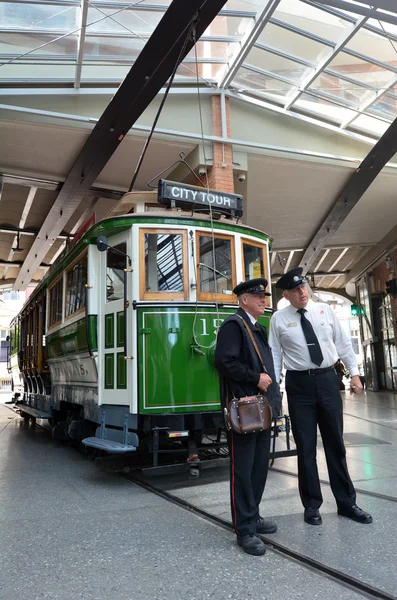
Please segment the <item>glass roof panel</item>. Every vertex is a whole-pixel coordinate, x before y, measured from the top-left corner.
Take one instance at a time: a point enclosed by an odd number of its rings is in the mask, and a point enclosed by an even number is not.
[[[397,67],[397,43],[393,43],[386,37],[377,34],[369,30],[364,29],[360,29],[346,46],[346,48],[360,53],[367,56],[370,51],[371,58],[390,65],[395,68]]]
[[[52,82],[55,80],[65,81],[66,80],[73,81],[75,74],[75,64],[60,64],[58,61],[51,64],[34,64],[25,61],[24,63],[19,62],[14,62],[10,64],[4,64],[0,70],[0,82],[10,80],[16,81],[21,83],[28,82],[32,82],[37,80],[40,82]]]
[[[92,60],[95,57],[101,58],[107,56],[131,57],[134,61],[139,54],[147,41],[136,37],[130,36],[116,37],[118,36],[86,36],[84,47],[84,56]]]
[[[287,29],[285,29],[269,22],[263,30],[257,41],[265,45],[269,46],[296,57],[312,62],[317,62],[330,52],[329,47],[316,41],[298,34]]]
[[[334,99],[342,104],[358,108],[366,100],[373,95],[373,91],[365,87],[361,86],[359,82],[354,83],[330,74],[327,72],[322,72],[314,81],[308,90],[318,91],[330,96]]]
[[[250,65],[267,71],[295,83],[299,83],[303,75],[307,70],[307,66],[301,64],[275,54],[263,50],[258,48],[254,47],[248,55],[244,66]]]
[[[110,62],[108,65],[103,65],[97,66],[94,64],[84,64],[82,68],[81,77],[81,81],[87,83],[100,81],[104,80],[110,83],[117,83],[124,79],[128,73],[133,63],[132,59],[130,64],[122,65],[116,65]]]
[[[233,16],[226,16],[218,15],[206,30],[203,35],[206,36],[243,36],[247,31],[249,27],[252,27],[253,22],[253,18],[249,17]]]
[[[340,52],[330,64],[329,69],[334,71],[341,75],[355,80],[360,84],[371,86],[375,91],[383,90],[387,85],[395,77],[395,73],[375,64],[369,62],[361,58],[352,56],[344,52]]]
[[[369,107],[368,111],[387,119],[393,119],[397,117],[397,97],[386,94],[382,96],[382,98]]]
[[[373,19],[369,19],[368,24],[372,26],[377,28],[378,30],[383,31],[389,34],[391,34],[397,37],[397,25]]]
[[[5,2],[0,2],[0,18],[1,28],[53,30],[71,31],[77,27],[77,6],[72,6],[50,5],[29,3]]]
[[[360,130],[367,132],[378,137],[382,136],[389,127],[389,123],[366,115],[360,115],[349,125],[349,129]]]
[[[197,54],[197,59],[230,59],[235,53],[239,47],[238,43],[225,42],[203,41],[199,41],[193,49],[189,52],[187,56],[194,59]]]
[[[232,87],[237,87],[239,91],[243,91],[254,92],[280,103],[284,104],[287,99],[289,94],[297,89],[293,84],[286,83],[271,77],[271,75],[261,74],[251,71],[245,68],[241,68],[238,72],[232,83]]]
[[[77,51],[77,39],[76,35],[70,35],[54,42],[54,34],[34,34],[26,32],[0,31],[0,54],[19,55],[30,51],[37,48],[31,56],[36,56],[44,54],[69,55],[75,55]]]
[[[298,108],[308,114],[314,113],[330,122],[340,125],[345,121],[356,116],[356,112],[348,108],[341,106],[336,103],[314,95],[303,93],[294,104],[294,108]]]
[[[336,43],[341,39],[345,37],[348,31],[352,29],[353,25],[352,23],[340,17],[335,16],[322,10],[296,0],[281,0],[279,5],[273,16],[279,20]]]
[[[179,66],[175,74],[185,79],[193,79],[193,85],[197,79],[197,71],[198,73],[199,79],[211,80],[215,80],[219,78],[224,69],[224,65],[220,64],[209,63],[203,64],[198,64],[196,70],[196,64],[193,62],[187,64],[183,63]]]
[[[124,33],[128,31],[138,34],[151,34],[163,16],[163,12],[159,11],[140,11],[135,9],[127,9],[120,11],[120,9],[101,8],[89,6],[88,10],[87,25],[87,32],[91,34],[97,32],[117,32]]]

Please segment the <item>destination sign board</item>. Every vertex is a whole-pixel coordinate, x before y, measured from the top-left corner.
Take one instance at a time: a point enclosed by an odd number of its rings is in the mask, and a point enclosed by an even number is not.
[[[240,218],[243,214],[243,197],[238,194],[234,194],[226,192],[211,190],[201,187],[192,186],[161,179],[158,185],[158,202],[169,207],[178,206],[183,208],[190,207],[194,210],[198,211],[203,208],[209,210],[210,205],[215,212],[217,210],[223,214]]]

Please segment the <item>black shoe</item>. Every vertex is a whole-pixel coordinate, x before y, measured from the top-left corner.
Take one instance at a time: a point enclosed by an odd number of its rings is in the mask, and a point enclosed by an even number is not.
[[[264,535],[269,534],[275,533],[277,530],[277,526],[275,522],[271,520],[262,518],[263,517],[259,517],[256,522],[256,533]]]
[[[304,513],[304,521],[309,524],[314,525],[321,525],[322,523],[322,519],[318,509],[308,507],[310,508],[305,508]]]
[[[237,536],[237,541],[238,545],[242,547],[243,551],[249,554],[253,555],[257,555],[257,556],[265,554],[266,549],[264,544],[260,538],[253,534],[248,534],[241,536]]]
[[[344,516],[360,523],[367,524],[374,522],[372,516],[364,511],[355,504],[350,507],[339,507],[337,511],[339,515]]]

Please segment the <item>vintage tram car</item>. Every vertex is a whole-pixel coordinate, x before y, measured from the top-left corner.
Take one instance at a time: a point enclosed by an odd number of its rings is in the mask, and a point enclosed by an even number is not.
[[[242,199],[234,195],[213,193],[180,184],[160,182],[158,199],[156,192],[127,193],[106,218],[92,225],[71,244],[31,295],[11,326],[11,371],[16,386],[22,377],[24,391],[17,403],[24,419],[46,418],[52,423],[54,434],[82,440],[88,446],[114,453],[137,451],[151,456],[151,465],[156,465],[163,451],[182,448],[191,459],[208,433],[213,446],[220,442],[224,419],[221,412],[218,375],[213,365],[217,329],[222,321],[236,310],[237,299],[231,291],[238,282],[254,277],[269,277],[269,235],[239,223]],[[262,322],[267,324],[272,312],[272,301],[270,297]]]

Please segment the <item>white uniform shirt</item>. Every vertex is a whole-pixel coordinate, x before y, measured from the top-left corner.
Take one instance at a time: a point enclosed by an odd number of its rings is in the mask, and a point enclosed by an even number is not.
[[[320,345],[324,359],[320,367],[312,362],[301,324],[301,316],[296,308],[290,305],[274,313],[271,319],[269,341],[272,351],[277,381],[280,381],[283,360],[285,369],[299,371],[320,368],[326,368],[334,365],[340,357],[350,372],[351,376],[358,375],[357,361],[349,338],[342,328],[334,312],[328,304],[319,303],[308,300],[305,316],[312,324]]]

